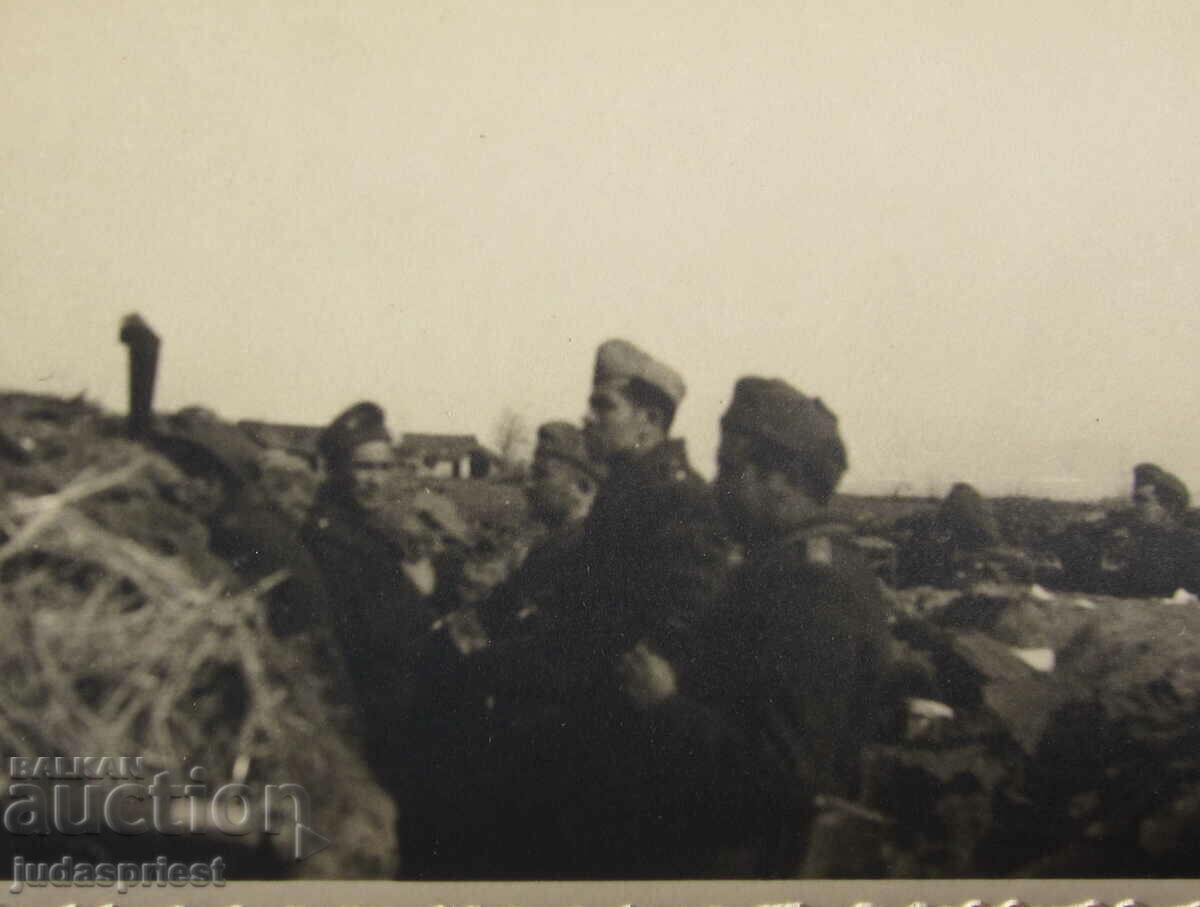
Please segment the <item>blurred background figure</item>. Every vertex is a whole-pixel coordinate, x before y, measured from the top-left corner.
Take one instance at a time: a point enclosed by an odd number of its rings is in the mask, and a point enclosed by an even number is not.
[[[570,423],[560,421],[543,424],[538,430],[537,441],[526,494],[531,513],[552,531],[567,526],[578,526],[588,514],[605,471],[603,467],[589,457],[581,430]]]
[[[580,564],[583,524],[605,473],[604,468],[589,457],[579,428],[568,422],[549,422],[540,427],[526,491],[530,512],[548,531],[536,544],[514,575],[490,597],[482,611],[491,635],[503,636],[518,623],[540,612],[577,604],[582,591]]]
[[[1099,520],[1069,526],[1052,542],[1063,567],[1063,584],[1072,588],[1115,595],[1171,595],[1180,587],[1194,593],[1200,592],[1200,532],[1189,513],[1190,491],[1180,479],[1155,464],[1141,463],[1134,467],[1130,508],[1111,512]]]
[[[1034,568],[1031,558],[1020,550],[1004,543],[999,525],[990,505],[973,485],[963,482],[955,484],[934,513],[921,513],[897,522],[896,528],[898,547],[898,586],[928,585],[942,587],[961,587],[978,581],[1027,582],[1033,578]]]
[[[424,778],[420,822],[432,835],[408,867],[414,875],[466,874],[489,878],[540,877],[559,871],[557,816],[563,805],[561,791],[548,782],[563,770],[551,754],[562,727],[570,686],[579,682],[578,650],[591,644],[579,615],[584,580],[580,544],[582,525],[604,470],[588,458],[579,429],[563,421],[541,426],[525,492],[531,513],[546,529],[519,567],[484,598],[487,590],[461,589],[461,606],[438,619],[439,633],[424,650],[419,705],[421,747],[439,755],[413,771]],[[487,562],[474,559],[465,563],[467,578]]]
[[[171,460],[190,480],[181,492],[188,499],[184,502],[208,524],[210,549],[227,561],[248,585],[283,571],[284,579],[267,593],[268,620],[273,633],[283,636],[310,629],[328,642],[331,612],[321,573],[300,539],[296,517],[280,508],[263,487],[262,450],[234,426],[220,420],[213,411],[198,406],[188,407],[165,419],[154,417],[153,402],[161,340],[148,323],[134,313],[123,320],[118,337],[128,347],[130,388],[126,430],[131,439],[144,441]]]
[[[1180,522],[1186,514],[1190,504],[1190,493],[1185,484],[1174,475],[1151,463],[1142,463],[1134,467],[1133,492],[1134,514],[1136,522],[1143,526],[1163,526]]]
[[[310,630],[322,638],[322,645],[331,641],[332,618],[330,604],[321,571],[301,540],[298,524],[272,500],[262,487],[261,450],[233,426],[219,420],[210,410],[190,406],[162,422],[162,428],[149,435],[153,444],[189,476],[193,512],[207,514],[212,551],[227,560],[243,579],[251,584],[283,571],[283,580],[266,594],[268,624],[279,637]]]

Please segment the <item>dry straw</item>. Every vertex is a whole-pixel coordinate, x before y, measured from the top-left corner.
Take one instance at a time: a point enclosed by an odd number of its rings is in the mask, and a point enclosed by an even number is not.
[[[184,559],[162,555],[96,522],[78,506],[89,498],[132,482],[157,459],[139,453],[129,463],[103,473],[87,467],[55,493],[32,497],[10,494],[0,509],[0,605],[8,621],[0,645],[0,750],[13,755],[142,755],[148,771],[171,770],[175,776],[186,763],[205,765],[212,786],[227,780],[304,784],[312,795],[321,833],[331,837],[338,823],[342,839],[385,840],[391,836],[391,806],[371,782],[354,747],[345,710],[334,705],[326,674],[317,666],[311,639],[278,640],[268,632],[262,596],[287,576],[279,572],[246,589],[232,591],[233,576],[203,584]],[[370,858],[368,850],[325,852],[302,868],[310,874],[387,874],[387,857]]]

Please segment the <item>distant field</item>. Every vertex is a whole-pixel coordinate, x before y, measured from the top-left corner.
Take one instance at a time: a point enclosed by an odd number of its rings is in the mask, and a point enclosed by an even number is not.
[[[520,483],[432,478],[410,480],[413,484],[439,491],[454,501],[468,520],[488,533],[508,538],[526,537],[537,530],[529,517]],[[1044,538],[1059,531],[1067,524],[1119,502],[1097,502],[1058,501],[1043,498],[1003,497],[989,500],[1007,543],[1035,549]],[[836,495],[832,504],[834,515],[864,531],[885,533],[897,521],[912,514],[935,511],[940,502],[940,498],[905,496]]]
[[[1043,498],[1009,496],[989,499],[1005,540],[1012,545],[1034,548],[1048,536],[1062,530],[1067,524],[1120,503],[1112,501],[1096,502],[1060,501]],[[938,507],[941,499],[926,497],[839,495],[833,501],[833,510],[841,518],[870,531],[882,531],[903,517],[922,512],[931,512]]]
[[[839,518],[860,525],[888,525],[903,517],[916,513],[936,509],[939,499],[927,497],[846,495],[839,494],[834,497],[832,508]]]

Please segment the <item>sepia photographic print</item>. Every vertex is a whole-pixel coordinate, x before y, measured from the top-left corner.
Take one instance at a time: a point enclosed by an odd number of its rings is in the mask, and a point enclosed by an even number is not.
[[[18,904],[1190,904],[1200,898],[1200,677],[1200,393],[1195,356],[1200,332],[1200,12],[1194,2],[617,2],[384,0],[0,0],[0,604],[7,626],[0,640],[0,901]]]

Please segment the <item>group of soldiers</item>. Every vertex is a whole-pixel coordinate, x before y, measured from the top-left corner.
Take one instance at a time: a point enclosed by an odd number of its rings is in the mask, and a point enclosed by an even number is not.
[[[829,504],[848,462],[835,413],[779,379],[739,379],[722,420],[717,475],[711,486],[696,473],[671,428],[686,387],[679,373],[623,339],[599,346],[583,425],[555,421],[541,426],[525,490],[530,512],[546,529],[542,537],[500,584],[472,582],[472,563],[461,555],[465,526],[448,500],[431,493],[395,497],[396,454],[383,409],[367,401],[347,409],[322,432],[318,446],[326,477],[299,529],[261,495],[246,451],[200,413],[181,412],[166,431],[138,426],[149,400],[135,391],[142,325],[126,323],[134,380],[130,431],[146,435],[194,477],[211,481],[212,545],[249,579],[287,571],[267,602],[272,632],[309,635],[349,707],[367,762],[397,804],[402,878],[622,878],[860,876],[879,871],[877,845],[858,819],[872,811],[861,799],[863,748],[902,727],[904,665],[892,661],[882,584],[849,525],[834,518]],[[961,484],[913,534],[921,540],[907,577],[948,579],[968,555],[995,559],[1005,546],[978,492]],[[1179,512],[1178,480],[1155,468],[1138,468],[1142,523],[1165,526],[1153,516]],[[1010,556],[1009,570],[1024,570],[1020,556]]]
[[[318,639],[350,705],[368,764],[397,804],[401,875],[407,878],[579,878],[831,875],[843,854],[826,839],[814,866],[810,833],[830,804],[851,804],[858,792],[860,750],[885,722],[880,694],[889,648],[879,583],[845,528],[829,518],[828,503],[848,462],[835,415],[821,402],[776,379],[742,378],[722,419],[718,474],[711,486],[691,468],[683,442],[669,435],[686,387],[678,372],[624,340],[609,340],[598,348],[583,426],[554,422],[541,426],[526,488],[529,510],[547,530],[511,574],[486,594],[468,595],[470,563],[455,547],[458,519],[444,497],[396,505],[392,479],[398,463],[383,410],[369,401],[352,406],[325,428],[318,443],[326,477],[297,535],[259,493],[237,445],[204,438],[217,424],[186,410],[164,431],[141,431],[196,478],[210,480],[212,541],[249,578],[287,570],[268,602],[272,631]],[[122,334],[137,359],[138,324]]]
[[[1152,463],[1140,463],[1133,468],[1130,500],[1108,511],[1088,511],[1069,524],[1017,514],[1021,526],[1002,528],[991,506],[971,484],[957,483],[936,509],[901,518],[883,530],[897,547],[896,585],[964,586],[981,579],[1024,583],[1035,582],[1076,591],[1125,597],[1170,596],[1180,589],[1200,592],[1200,514],[1189,509],[1190,493],[1180,478]],[[1028,507],[1028,501],[1018,501],[1016,507]]]
[[[676,371],[623,340],[599,347],[583,427],[557,421],[540,427],[527,492],[530,509],[548,531],[510,576],[481,600],[467,604],[420,589],[407,568],[415,559],[399,542],[413,533],[391,532],[386,477],[396,464],[382,410],[366,402],[343,413],[323,434],[321,445],[329,474],[301,534],[329,589],[334,636],[351,679],[372,767],[399,804],[402,871],[406,877],[580,877],[792,876],[803,872],[818,802],[851,802],[857,793],[860,751],[882,720],[878,698],[888,651],[884,609],[876,579],[842,527],[828,519],[827,504],[847,464],[834,413],[781,381],[747,378],[738,382],[723,421],[718,474],[711,488],[688,464],[684,442],[669,435],[686,386]],[[454,588],[451,568],[433,552],[434,586]]]

